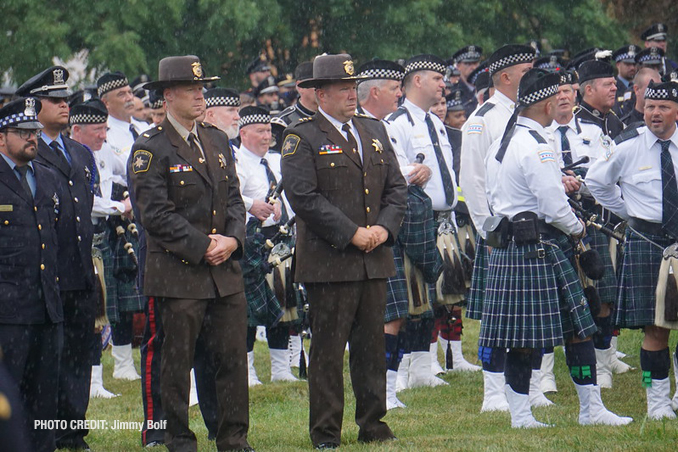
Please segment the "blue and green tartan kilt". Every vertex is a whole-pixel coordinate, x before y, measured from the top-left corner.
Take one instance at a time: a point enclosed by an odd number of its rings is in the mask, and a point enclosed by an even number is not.
[[[506,249],[493,249],[488,261],[485,298],[483,303],[479,346],[510,348],[538,348],[551,347],[563,344],[565,338],[576,336],[583,339],[597,331],[577,274],[555,240],[550,240],[543,243],[518,246],[512,241]],[[526,252],[536,252],[541,247],[544,251],[544,258],[524,258]]]
[[[664,248],[675,242],[663,236],[642,233],[644,236],[662,247],[662,249],[645,240],[630,228],[627,228],[623,261],[621,271],[619,292],[615,314],[616,326],[624,328],[636,328],[654,324],[656,299],[655,295]]]
[[[123,246],[125,241],[112,230],[109,230],[109,239],[106,244],[107,251],[102,250],[102,254],[104,262],[104,276],[106,284],[107,298],[106,313],[111,324],[120,321],[120,312],[143,312],[145,303],[145,299],[139,288],[138,271],[132,279],[128,281],[117,278],[115,274],[118,267],[130,265],[130,258]],[[126,233],[126,238],[133,246],[134,251],[138,254],[138,240],[130,233]]]
[[[387,293],[384,323],[388,323],[398,319],[408,317],[409,305],[407,287],[402,249],[398,240],[392,248],[396,272],[395,276],[387,279]]]
[[[610,245],[610,238],[591,225],[587,229],[587,235],[590,239],[589,246],[593,249],[597,251],[600,256],[604,266],[605,270],[603,277],[599,281],[594,281],[594,285],[603,303],[607,303],[614,304],[618,297],[618,288],[619,284],[612,261],[609,249]]]
[[[466,314],[467,318],[481,321],[483,309],[483,302],[485,294],[485,290],[487,270],[487,248],[482,237],[478,234],[476,237],[476,251],[470,287],[468,292]]]

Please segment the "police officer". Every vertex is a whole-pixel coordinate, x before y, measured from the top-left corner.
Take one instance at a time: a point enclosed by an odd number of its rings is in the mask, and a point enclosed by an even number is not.
[[[50,428],[39,428],[33,421],[57,419],[58,380],[53,372],[58,369],[63,337],[62,327],[64,318],[58,285],[56,221],[60,213],[61,193],[54,174],[46,167],[34,161],[38,152],[38,141],[42,127],[37,118],[42,103],[34,97],[16,99],[0,109],[0,240],[3,250],[0,256],[0,262],[3,268],[3,279],[0,283],[0,346],[5,367],[20,389],[22,409],[18,408],[17,416],[22,410],[26,414],[20,429],[29,432],[30,451],[51,452],[55,449],[55,431]],[[21,445],[22,432],[18,431],[16,437]],[[83,359],[84,363],[89,367],[88,359]]]
[[[462,104],[467,117],[476,109],[478,102],[475,96],[475,87],[469,79],[472,72],[478,67],[483,51],[481,47],[474,45],[469,45],[458,50],[452,57],[456,67],[459,71],[460,77],[459,81],[451,89],[457,89],[462,92]]]
[[[241,105],[239,93],[233,89],[216,87],[208,90],[204,93],[206,108],[205,121],[214,125],[225,133],[232,140],[238,136],[239,109]]]
[[[300,83],[313,77],[313,62],[302,62],[295,68],[296,90],[299,96],[297,102],[284,110],[278,115],[288,126],[294,124],[299,120],[313,116],[317,110],[317,102],[315,96],[315,90],[312,88],[304,88],[300,86]]]
[[[644,42],[645,49],[655,47],[660,49],[663,53],[667,53],[668,41],[668,27],[662,23],[653,24],[641,33],[640,37]],[[678,69],[678,63],[668,59],[667,62],[670,67],[665,68],[669,72],[672,70]]]
[[[59,242],[59,287],[64,309],[64,349],[60,365],[59,380],[59,419],[68,420],[68,429],[57,433],[57,446],[86,449],[87,445],[83,438],[88,433],[87,429],[71,429],[71,420],[84,420],[89,398],[91,363],[82,357],[91,355],[96,304],[94,296],[94,273],[91,256],[93,230],[91,218],[92,203],[93,159],[90,151],[61,133],[68,125],[69,111],[67,100],[69,93],[67,89],[68,71],[60,66],[54,66],[39,73],[19,87],[17,94],[36,96],[43,101],[38,117],[44,127],[38,146],[38,155],[36,160],[53,169],[65,191],[65,196],[60,197],[60,217],[57,227]]]
[[[340,445],[343,405],[343,356],[347,341],[351,347],[350,362],[353,389],[356,397],[356,421],[360,429],[357,439],[362,442],[387,441],[395,438],[390,428],[381,420],[386,413],[383,320],[386,295],[386,278],[394,274],[393,256],[389,248],[396,238],[405,210],[406,187],[383,125],[373,119],[354,117],[357,105],[355,81],[356,73],[350,55],[321,55],[314,60],[313,78],[303,82],[301,87],[315,87],[320,111],[315,116],[288,129],[282,148],[282,171],[287,197],[296,214],[297,232],[295,281],[304,282],[308,293],[313,338],[309,369],[310,435],[314,446],[319,449],[335,449]]]
[[[215,437],[219,450],[252,450],[247,442],[248,406],[245,344],[246,306],[240,269],[236,260],[240,258],[244,241],[245,212],[240,195],[232,156],[228,150],[228,137],[216,127],[195,121],[204,113],[203,83],[219,78],[204,76],[199,59],[193,55],[162,58],[159,64],[159,80],[146,85],[146,89],[162,89],[167,106],[167,118],[161,125],[143,134],[135,144],[128,165],[134,196],[146,234],[148,245],[143,291],[156,302],[165,334],[161,362],[161,398],[167,421],[166,444],[170,451],[196,451],[197,441],[188,424],[189,376],[198,337],[202,337],[210,354],[218,364],[216,382],[219,411],[219,428]]]
[[[678,115],[678,82],[672,81],[658,84],[650,83],[645,93],[645,127],[632,128],[618,136],[613,147],[590,168],[587,177],[587,186],[598,202],[629,222],[620,279],[619,300],[615,316],[616,324],[624,328],[644,328],[644,338],[640,352],[640,360],[643,373],[643,384],[647,392],[647,414],[650,419],[676,419],[674,411],[678,406],[678,396],[671,399],[669,373],[671,360],[668,347],[669,329],[656,321],[664,316],[656,316],[656,292],[663,249],[675,242],[678,236],[675,214],[675,205],[678,195],[675,180],[676,164],[678,160],[678,134],[675,129]]]
[[[639,70],[634,77],[633,84],[630,89],[633,91],[633,96],[629,96],[629,99],[633,99],[633,103],[627,114],[621,118],[622,122],[627,126],[631,126],[644,125],[644,108],[645,100],[644,93],[651,80],[656,83],[661,82],[661,77],[658,71],[648,67],[644,67]]]
[[[509,123],[502,139],[494,142],[488,151],[486,174],[488,201],[494,215],[501,222],[487,222],[487,244],[493,247],[490,254],[479,342],[480,347],[509,348],[505,368],[506,392],[513,428],[547,427],[532,416],[530,399],[533,350],[568,343],[566,349],[569,368],[580,400],[579,424],[626,425],[633,419],[620,417],[606,410],[600,398],[600,387],[596,385],[595,357],[589,336],[597,330],[577,275],[558,243],[567,242],[567,234],[579,240],[585,233],[585,226],[570,209],[561,181],[560,170],[555,153],[545,138],[545,129],[554,119],[554,102],[561,75],[534,68],[521,79],[517,107],[518,114]]]
[[[618,49],[612,53],[612,59],[615,63],[617,73],[616,78],[616,84],[617,88],[615,105],[613,109],[620,118],[627,114],[633,107],[633,101],[631,101],[634,91],[632,90],[634,77],[638,70],[638,67],[635,60],[637,54],[642,50],[634,45],[628,45]]]
[[[486,252],[483,240],[485,234],[481,227],[490,215],[485,192],[485,167],[484,163],[490,144],[501,137],[508,122],[513,113],[520,79],[532,66],[535,55],[534,47],[519,45],[506,45],[495,51],[488,60],[489,70],[495,89],[493,96],[489,99],[472,114],[462,128],[462,144],[460,174],[460,183],[470,215],[478,234],[471,288],[468,295],[467,317],[478,320],[481,316],[485,274]],[[484,385],[484,398],[481,411],[508,410],[503,388],[503,364],[506,353],[499,349],[478,350],[483,363]]]

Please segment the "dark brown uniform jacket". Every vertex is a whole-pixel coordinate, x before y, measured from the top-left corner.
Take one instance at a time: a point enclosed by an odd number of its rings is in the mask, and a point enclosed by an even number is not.
[[[197,130],[207,161],[190,148],[166,118],[161,125],[142,134],[134,144],[128,163],[128,171],[148,243],[145,267],[144,295],[175,298],[203,299],[227,296],[244,290],[240,267],[236,261],[241,257],[245,234],[245,208],[240,195],[239,184],[227,136],[215,127],[206,123],[198,123]],[[210,243],[209,234],[219,234],[236,238],[240,246],[226,262],[218,266],[211,266],[204,261],[203,257]]]
[[[361,139],[363,152],[362,162],[358,153],[354,153],[340,132],[320,113],[285,130],[282,153],[282,177],[287,198],[297,217],[297,239],[295,259],[295,280],[301,282],[340,282],[387,278],[395,274],[392,252],[390,248],[398,234],[406,208],[407,187],[385,129],[378,120],[356,115],[353,120]],[[359,226],[368,227],[380,224],[390,233],[386,243],[370,253],[363,252],[350,243]]]

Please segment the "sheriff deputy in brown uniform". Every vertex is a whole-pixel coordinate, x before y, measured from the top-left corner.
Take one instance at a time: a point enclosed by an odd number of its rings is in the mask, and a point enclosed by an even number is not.
[[[319,106],[317,115],[286,130],[282,150],[282,174],[289,203],[297,214],[297,236],[295,281],[305,283],[310,305],[310,318],[313,337],[310,353],[309,382],[311,439],[316,449],[336,449],[340,443],[343,408],[343,355],[347,341],[350,346],[350,370],[356,402],[356,421],[360,428],[358,440],[364,442],[392,440],[395,436],[381,418],[386,414],[385,347],[383,336],[383,323],[386,295],[386,278],[396,274],[390,247],[397,236],[406,208],[406,184],[399,170],[398,163],[383,125],[379,121],[365,117],[354,117],[357,101],[355,70],[350,55],[320,55],[314,61],[312,78],[301,83],[301,87],[315,87]]]
[[[146,89],[162,89],[167,106],[167,118],[157,127],[141,135],[134,145],[128,165],[131,184],[148,243],[145,268],[144,293],[156,300],[165,333],[161,362],[161,398],[167,421],[165,441],[169,451],[197,451],[197,441],[188,423],[189,373],[193,364],[196,340],[201,336],[215,362],[217,395],[220,409],[216,445],[219,450],[252,450],[247,442],[248,406],[246,351],[246,304],[240,266],[236,261],[241,257],[245,233],[245,212],[227,136],[214,126],[196,121],[204,112],[203,83],[218,77],[205,78],[198,58],[193,55],[162,58],[159,64],[159,80],[145,85]]]

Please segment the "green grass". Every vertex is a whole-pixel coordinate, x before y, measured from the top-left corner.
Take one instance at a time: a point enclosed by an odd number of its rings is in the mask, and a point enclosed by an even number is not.
[[[568,375],[563,351],[557,348],[555,369],[559,392],[548,397],[557,405],[533,410],[538,420],[555,424],[554,428],[529,430],[510,429],[510,416],[506,413],[479,413],[483,390],[481,372],[448,374],[443,377],[450,386],[409,390],[399,393],[399,397],[409,408],[389,411],[385,419],[400,440],[384,445],[365,445],[357,442],[358,429],[354,422],[354,404],[348,376],[346,372],[346,402],[341,450],[350,451],[529,451],[674,451],[678,449],[678,421],[647,421],[645,392],[641,386],[639,370],[614,377],[614,390],[603,390],[603,399],[607,407],[616,413],[634,417],[634,422],[626,427],[581,426],[577,423],[578,403],[575,390]],[[264,385],[250,389],[250,443],[258,452],[312,450],[308,434],[308,404],[306,383],[271,383],[267,346],[258,342],[255,349],[255,362],[259,376]],[[112,359],[107,351],[103,357],[105,387],[123,396],[111,400],[95,399],[90,403],[88,418],[98,420],[143,421],[139,382],[122,382],[111,378]],[[141,451],[140,433],[135,431],[92,430],[86,439],[95,451]],[[619,341],[619,349],[630,355],[625,361],[639,369],[639,350],[642,334],[637,331],[623,331]],[[196,405],[190,409],[191,426],[198,438],[199,451],[217,451],[214,443],[207,440],[207,432]],[[465,357],[474,363],[479,323],[466,320],[463,341]],[[674,337],[670,349],[676,347]]]

